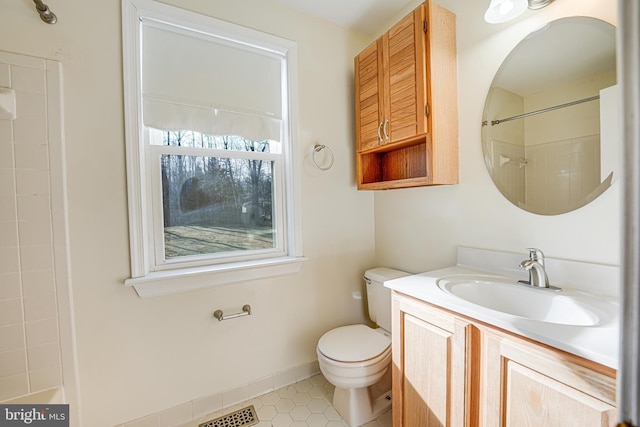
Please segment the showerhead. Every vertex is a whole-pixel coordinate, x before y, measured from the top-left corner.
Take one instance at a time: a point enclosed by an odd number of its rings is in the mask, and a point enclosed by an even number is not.
[[[40,0],[34,0],[35,6],[36,4],[36,9],[40,15],[43,22],[50,24],[54,24],[57,22],[57,18],[55,14],[49,9],[49,7]]]

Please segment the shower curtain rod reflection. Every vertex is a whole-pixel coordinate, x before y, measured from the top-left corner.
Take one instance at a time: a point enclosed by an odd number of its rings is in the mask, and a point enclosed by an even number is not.
[[[40,15],[43,22],[50,24],[54,24],[57,22],[57,18],[55,14],[49,9],[49,7],[40,0],[33,0],[36,6],[36,9]]]
[[[502,123],[527,117],[567,107],[579,104],[596,100],[600,99],[599,95],[594,96],[578,100],[567,103],[554,106],[519,115],[514,116],[502,119],[492,120],[491,123],[492,126]],[[486,126],[488,121],[483,121],[482,126]]]

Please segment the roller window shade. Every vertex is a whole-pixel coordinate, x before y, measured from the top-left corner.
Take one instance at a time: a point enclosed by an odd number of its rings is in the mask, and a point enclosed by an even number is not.
[[[163,130],[191,130],[212,135],[237,135],[253,140],[266,140],[281,141],[283,106],[283,77],[284,55],[221,38],[152,21],[142,23],[142,69],[143,121],[145,126]]]

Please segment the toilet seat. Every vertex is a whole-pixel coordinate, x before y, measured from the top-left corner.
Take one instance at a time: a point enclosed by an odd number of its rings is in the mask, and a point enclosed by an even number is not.
[[[387,357],[391,351],[391,341],[388,337],[365,325],[359,324],[340,327],[327,332],[320,339],[317,346],[317,350],[326,358],[328,362],[335,365],[374,364]]]

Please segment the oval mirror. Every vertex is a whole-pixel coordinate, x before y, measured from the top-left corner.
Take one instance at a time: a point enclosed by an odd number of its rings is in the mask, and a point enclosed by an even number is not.
[[[603,21],[587,17],[571,17],[557,20],[530,34],[513,49],[497,72],[486,99],[482,127],[482,140],[485,163],[496,186],[507,199],[520,208],[537,214],[550,215],[565,213],[585,205],[599,196],[611,185],[618,160],[619,127],[617,121],[618,89],[616,81],[615,27]]]

